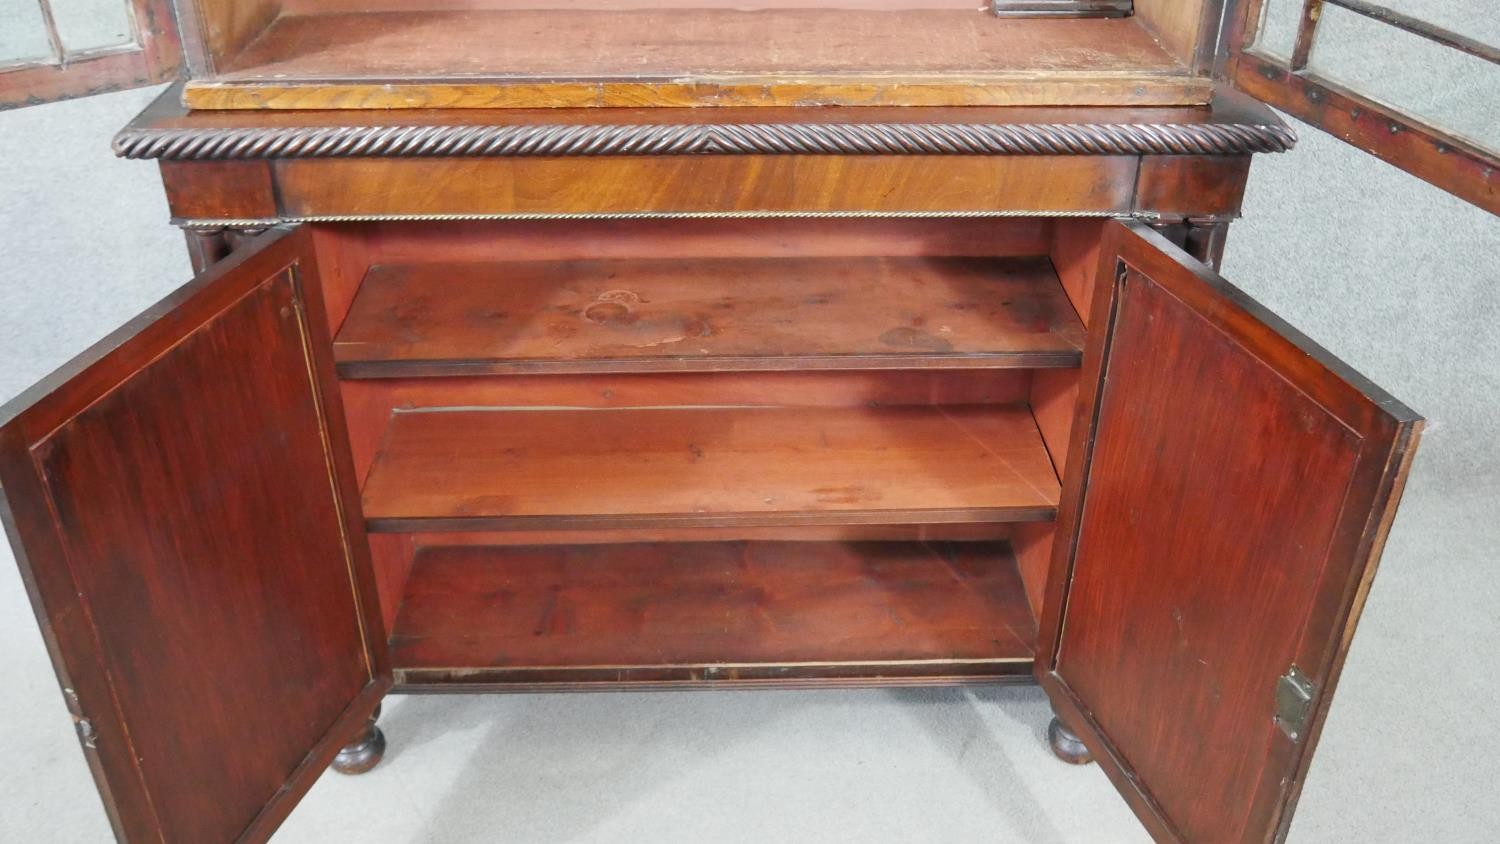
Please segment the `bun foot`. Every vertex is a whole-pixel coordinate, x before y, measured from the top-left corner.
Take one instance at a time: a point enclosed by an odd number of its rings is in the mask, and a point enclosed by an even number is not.
[[[333,761],[331,766],[334,771],[347,775],[363,774],[374,768],[381,760],[386,748],[386,740],[384,734],[375,724],[380,712],[378,707],[364,729],[356,739],[342,748]]]
[[[1091,754],[1077,735],[1066,728],[1058,718],[1054,717],[1048,726],[1048,737],[1050,746],[1054,754],[1061,760],[1070,764],[1079,765],[1087,764],[1093,761]]]

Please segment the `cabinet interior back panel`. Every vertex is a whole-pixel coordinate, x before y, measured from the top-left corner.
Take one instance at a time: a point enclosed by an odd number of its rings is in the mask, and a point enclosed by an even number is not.
[[[619,106],[848,105],[1177,105],[1206,103],[1212,80],[1194,75],[1135,19],[997,19],[976,7],[965,9],[496,8],[283,14],[209,78],[190,81],[184,99],[193,108],[497,108]]]
[[[1157,75],[1184,72],[1182,66],[1132,19],[1070,20],[1000,20],[975,10],[900,10],[782,9],[753,11],[701,9],[546,9],[394,12],[281,16],[228,67],[227,78],[247,79],[371,77],[406,78],[518,77],[670,77],[682,74],[902,72],[1004,72],[1099,73],[1101,69]]]

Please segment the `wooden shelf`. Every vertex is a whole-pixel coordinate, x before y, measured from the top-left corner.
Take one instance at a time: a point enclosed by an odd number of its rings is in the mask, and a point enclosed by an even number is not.
[[[451,684],[537,687],[638,684],[842,684],[962,681],[1029,677],[1037,632],[1010,550],[1005,543],[710,542],[530,547],[433,547],[418,550],[390,641],[398,686],[415,687]]]
[[[373,531],[544,530],[839,524],[928,524],[1051,520],[1061,491],[1033,418],[1025,407],[975,406],[948,407],[842,408],[687,408],[606,410],[440,409],[394,413],[363,490],[363,513]]]
[[[611,106],[877,105],[1191,105],[1207,103],[1212,81],[1192,74],[1136,20],[996,19],[977,8],[899,9],[694,8],[410,10],[282,14],[210,79],[189,81],[184,99],[191,108],[521,108]]]
[[[1084,330],[1047,258],[850,257],[824,258],[601,260],[493,263],[385,265],[370,269],[335,340],[335,358],[344,377],[387,377],[466,374],[1014,367],[1077,367],[1081,358]]]

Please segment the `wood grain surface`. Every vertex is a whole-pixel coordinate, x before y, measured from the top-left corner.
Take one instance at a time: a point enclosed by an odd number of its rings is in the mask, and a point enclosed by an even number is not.
[[[1076,730],[1156,838],[1163,841],[1278,840],[1284,836],[1404,479],[1421,422],[1416,414],[1145,226],[1110,223],[1101,250],[1101,279],[1091,325],[1109,328],[1091,337],[1083,374],[1085,387],[1068,464],[1053,568],[1043,613],[1039,673],[1065,721]],[[1316,688],[1306,721],[1292,737],[1275,722],[1278,682],[1294,665]]]
[[[184,99],[193,108],[327,108],[822,105],[1202,105],[1212,92],[1209,80],[1195,77],[1134,20],[996,20],[978,10],[688,9],[496,9],[283,15],[208,80],[189,82]]]
[[[537,529],[1014,521],[1047,520],[1054,515],[1059,485],[1030,413],[1023,407],[969,406],[880,408],[675,408],[608,410],[541,410],[447,409],[396,413],[364,486],[364,515],[374,530]]]
[[[395,663],[410,679],[414,671],[466,669],[533,669],[508,676],[521,681],[539,675],[577,680],[611,670],[621,679],[642,668],[658,677],[735,679],[779,668],[790,678],[842,673],[859,666],[867,676],[902,676],[904,662],[977,663],[996,661],[1029,663],[1035,648],[1035,621],[1025,600],[1009,549],[1004,543],[697,542],[500,548],[477,546],[430,547],[419,550],[391,639]]]
[[[531,262],[376,266],[366,277],[335,340],[334,353],[343,377],[481,374],[843,369],[1075,367],[1081,356],[1083,329],[1047,259],[893,258],[853,257],[830,259],[730,259]]]

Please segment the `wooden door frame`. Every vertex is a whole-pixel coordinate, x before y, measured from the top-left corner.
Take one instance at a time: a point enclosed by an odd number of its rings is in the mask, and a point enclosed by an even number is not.
[[[1227,12],[1221,51],[1226,57],[1224,77],[1236,88],[1491,213],[1500,215],[1500,155],[1345,87],[1307,68],[1314,32],[1325,3],[1369,16],[1372,4],[1347,0],[1305,0],[1296,46],[1289,61],[1255,50],[1265,0],[1241,0]],[[1397,27],[1473,55],[1471,49],[1451,43],[1457,35],[1432,25],[1413,22],[1414,27]]]
[[[182,48],[171,0],[128,0],[134,26],[134,43],[69,54],[64,51],[54,23],[44,7],[44,15],[54,54],[46,60],[0,68],[0,110],[129,89],[163,82],[176,76],[182,65]]]

